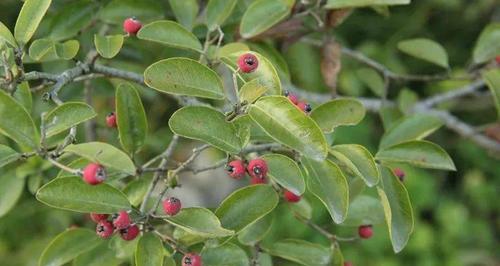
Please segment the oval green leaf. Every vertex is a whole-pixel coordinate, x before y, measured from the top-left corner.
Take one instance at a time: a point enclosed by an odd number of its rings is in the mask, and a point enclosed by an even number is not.
[[[279,201],[278,193],[269,185],[252,185],[237,190],[228,196],[217,209],[215,213],[219,218],[223,227],[233,230],[238,233],[270,212],[276,207]]]
[[[135,166],[131,159],[123,152],[115,147],[109,144],[100,142],[89,142],[81,144],[74,145],[70,145],[63,150],[66,152],[72,153],[87,159],[91,161],[99,163],[106,167],[109,167],[131,175],[135,174],[136,170]]]
[[[14,47],[17,47],[17,43],[14,37],[8,28],[1,22],[0,23],[0,45],[1,43],[5,43],[9,44]]]
[[[17,160],[21,157],[21,154],[16,151],[8,146],[0,144],[0,168],[8,164]]]
[[[148,125],[147,124],[146,114],[139,94],[135,88],[131,85],[126,83],[124,84],[120,84],[116,90],[115,101],[117,119],[117,123],[120,139],[123,149],[133,156],[143,145],[146,137]]]
[[[94,37],[94,42],[97,52],[103,57],[108,59],[112,58],[117,55],[122,47],[124,39],[123,35],[118,35],[102,36],[95,34]]]
[[[169,122],[170,129],[175,133],[181,136],[192,139],[200,140],[210,144],[224,151],[235,154],[240,152],[244,143],[244,136],[239,136],[237,128],[231,123],[227,122],[223,114],[209,107],[199,106],[188,106],[180,109],[173,114],[170,119]]]
[[[190,49],[198,52],[202,52],[202,46],[200,42],[195,35],[177,23],[172,21],[163,20],[161,21],[157,21],[144,25],[141,29],[137,34],[137,37],[140,39],[151,41],[170,46],[178,48]]]
[[[0,181],[2,185],[0,188],[0,217],[1,217],[8,213],[15,205],[21,196],[24,188],[25,180],[24,178],[17,178],[15,171],[7,171],[0,174]]]
[[[321,161],[321,162],[304,158],[302,158],[302,162],[307,172],[307,187],[326,207],[335,223],[342,223],[346,217],[349,203],[349,189],[347,181],[345,177],[337,165],[328,160]]]
[[[206,66],[194,60],[186,58],[170,58],[164,60],[158,61],[147,68],[144,73],[145,82],[148,86],[161,92],[213,99],[224,99],[225,96],[222,82],[218,74]]]
[[[331,253],[330,249],[317,244],[298,239],[285,239],[273,243],[272,246],[262,246],[265,251],[273,256],[275,256],[304,265],[308,266],[313,262],[316,266],[325,265],[330,265],[331,257]]]
[[[398,49],[405,53],[409,55],[437,65],[445,68],[449,68],[448,57],[446,50],[438,43],[432,40],[428,39],[418,38],[419,39],[414,39],[402,41],[398,43]]]
[[[287,98],[280,96],[267,96],[263,97],[254,104],[250,106],[248,113],[252,119],[257,124],[271,137],[278,142],[293,149],[294,149],[308,157],[318,160],[323,160],[327,154],[327,143],[325,137],[316,123],[308,116],[291,103]]]
[[[381,150],[376,154],[375,158],[380,161],[389,163],[394,162],[407,163],[417,167],[435,169],[456,171],[456,168],[452,160],[445,150],[433,143],[426,141],[408,141]]]
[[[83,122],[95,117],[96,115],[92,107],[84,103],[78,102],[68,102],[58,106],[54,109],[44,117],[45,123],[46,133],[45,133],[47,137],[50,137],[69,129]]]
[[[45,62],[57,60],[61,59],[66,60],[72,59],[78,53],[79,47],[79,42],[75,40],[69,40],[63,43],[58,43],[50,39],[36,39],[31,45],[29,49],[29,55],[32,60],[39,62]]]
[[[412,140],[420,140],[426,137],[431,134],[444,124],[441,119],[435,116],[424,114],[415,114],[401,119],[397,122],[382,136],[380,144],[380,150],[390,146],[404,142]]]
[[[260,81],[257,79],[255,79],[244,84],[240,89],[239,94],[239,98],[240,102],[244,102],[251,103],[255,102],[258,98],[265,94],[268,90],[268,88],[262,85]]]
[[[411,0],[328,0],[326,5],[325,8],[331,9],[348,8],[359,7],[376,6],[383,5],[381,6],[392,5],[403,5],[410,4]]]
[[[187,29],[190,30],[192,29],[196,19],[199,9],[198,0],[169,0],[170,6],[177,20],[182,25]]]
[[[253,246],[257,243],[263,239],[270,230],[274,220],[274,216],[271,214],[267,215],[260,219],[256,222],[250,225],[241,231],[238,236],[238,241],[243,244],[249,246]]]
[[[499,119],[500,117],[500,70],[498,69],[494,69],[487,72],[483,73],[483,77],[490,90],[495,102],[498,114]]]
[[[52,207],[79,212],[90,213],[88,212],[103,213],[114,213],[123,210],[129,210],[131,206],[126,196],[120,191],[112,186],[105,183],[93,186],[87,184],[79,177],[74,176],[72,177],[64,177],[55,179],[41,187],[36,194],[36,198],[41,202]]]
[[[357,100],[353,99],[344,98],[342,99],[336,99],[325,103],[313,109],[310,116],[319,125],[323,132],[330,133],[335,129],[335,127],[346,125],[355,125],[359,123],[364,118],[365,114],[365,109],[362,103]]]
[[[380,224],[384,222],[384,210],[379,200],[371,196],[364,195],[360,195],[353,200],[349,206],[349,211],[346,220],[341,224],[348,226],[371,225],[375,225]]]
[[[290,209],[292,210],[294,214],[304,218],[307,219],[311,219],[312,217],[312,212],[313,210],[311,205],[308,200],[304,197],[302,197],[299,202],[291,203],[289,205]]]
[[[13,95],[13,98],[19,102],[27,111],[29,114],[32,109],[33,102],[31,90],[28,81],[23,81],[25,82],[22,82],[18,85],[16,90]]]
[[[19,144],[35,149],[38,147],[39,141],[39,134],[31,117],[26,110],[26,109],[10,96],[3,91],[0,91],[0,133],[12,139]]]
[[[192,208],[183,208],[179,213],[174,216],[168,217],[164,217],[166,221],[188,232],[202,237],[211,238],[225,237],[228,236],[233,235],[234,232],[226,229],[221,226],[221,223],[215,214],[214,214],[209,210],[204,208],[194,207]]]
[[[51,0],[26,0],[23,5],[16,22],[14,32],[15,39],[22,44],[26,44],[30,40],[49,7],[51,3]]]
[[[63,232],[54,238],[45,249],[42,254],[39,261],[39,266],[57,266],[66,264],[81,254],[91,250],[101,243],[99,238],[94,231],[81,228],[70,229]]]
[[[116,266],[120,265],[121,260],[117,257],[114,250],[109,247],[109,243],[106,241],[101,241],[102,243],[98,245],[91,250],[76,257],[73,262],[73,266]]]
[[[83,29],[89,25],[94,17],[93,15],[96,10],[97,5],[96,5],[89,0],[81,0],[76,2],[66,3],[62,9],[58,10],[55,16],[51,19],[50,26],[51,24],[49,38],[56,41],[67,39],[75,36]]]
[[[226,19],[230,16],[238,1],[239,0],[209,0],[206,10],[206,23],[209,30],[212,31],[216,29],[222,25]]]
[[[296,0],[257,0],[250,5],[245,12],[241,20],[240,33],[243,38],[250,38],[259,34],[267,30],[281,21],[289,15]]]
[[[269,177],[288,190],[297,195],[301,195],[306,191],[305,182],[300,169],[296,162],[288,157],[280,154],[267,154],[261,157],[267,162],[268,168],[268,177]]]
[[[145,195],[146,195],[150,182],[150,180],[141,177],[141,179],[134,180],[128,183],[126,186],[123,190],[123,192],[127,197],[130,202],[133,206],[138,206],[143,200]]]
[[[474,63],[479,64],[484,63],[494,58],[500,54],[500,23],[496,22],[490,24],[484,28],[479,37],[474,48],[473,53],[473,59]]]
[[[238,246],[232,243],[228,243],[217,247],[212,247],[204,249],[201,254],[203,263],[203,266],[248,266],[250,262],[247,255],[245,251]]]
[[[363,179],[368,186],[371,187],[377,184],[379,180],[379,173],[374,159],[370,152],[367,149],[360,145],[352,144],[347,144],[343,145],[339,145],[333,146],[330,150],[331,154],[336,157],[339,161],[343,162],[353,173]]]
[[[165,252],[162,241],[158,237],[152,233],[148,232],[143,235],[139,240],[135,252],[135,266],[163,266],[163,260]]]

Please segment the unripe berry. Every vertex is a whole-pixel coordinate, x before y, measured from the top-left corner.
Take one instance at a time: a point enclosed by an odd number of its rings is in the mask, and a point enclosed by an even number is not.
[[[245,166],[243,161],[241,160],[233,160],[226,165],[226,168],[225,168],[229,175],[230,176],[236,179],[240,179],[244,177],[245,175]]]
[[[297,105],[299,102],[297,95],[294,94],[287,91],[285,91],[285,96],[295,105]]]
[[[130,225],[129,227],[125,228],[119,230],[120,235],[123,240],[130,241],[136,238],[140,231],[137,225],[133,224],[135,225]]]
[[[351,262],[347,261],[345,261],[343,265],[344,266],[353,266],[353,264]]]
[[[97,163],[90,163],[84,168],[83,173],[83,181],[91,185],[96,185],[102,183],[106,178],[106,172],[104,167]]]
[[[128,18],[124,21],[123,26],[124,31],[130,35],[134,35],[141,29],[142,25],[142,23],[138,20],[134,18]]]
[[[258,59],[254,54],[249,53],[245,53],[238,58],[238,66],[240,70],[244,73],[248,73],[252,72],[256,70],[259,64]]]
[[[393,172],[400,180],[402,182],[404,181],[405,173],[402,169],[398,168],[394,168],[396,169],[393,169]]]
[[[284,195],[285,200],[292,203],[295,203],[300,201],[301,197],[300,195],[297,195],[288,190],[285,190]]]
[[[130,217],[128,213],[125,211],[121,211],[116,215],[114,215],[113,220],[113,224],[116,229],[123,229],[129,227],[129,226],[131,223]]]
[[[266,161],[262,159],[258,158],[250,161],[247,167],[248,174],[252,177],[265,178],[267,175],[268,169]]]
[[[186,253],[182,259],[182,266],[202,266],[202,261],[201,256],[195,253],[188,253],[187,255]]]
[[[300,108],[298,109],[300,109],[306,113],[308,113],[312,111],[312,108],[310,104],[303,102],[298,102],[297,106]]]
[[[266,184],[267,182],[266,178],[255,177],[251,177],[250,182],[252,185],[261,184]]]
[[[364,239],[368,239],[372,237],[373,233],[373,229],[371,225],[363,225],[358,228],[358,233],[360,237]]]
[[[117,127],[117,123],[116,114],[113,112],[109,113],[106,117],[106,125],[111,128],[115,128]]]
[[[108,221],[104,220],[101,221],[100,220],[96,226],[96,234],[102,238],[109,238],[113,233],[114,229],[112,223]]]
[[[165,199],[163,202],[163,206],[164,212],[168,215],[172,216],[175,215],[180,211],[181,207],[181,201],[178,199],[174,197],[172,197]]]
[[[90,216],[91,220],[97,223],[99,223],[99,222],[107,219],[109,215],[108,214],[104,214],[90,213]]]

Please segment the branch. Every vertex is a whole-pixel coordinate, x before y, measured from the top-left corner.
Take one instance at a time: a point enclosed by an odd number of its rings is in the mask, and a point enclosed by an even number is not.
[[[485,84],[483,80],[478,80],[461,88],[452,90],[448,92],[436,95],[419,102],[419,107],[431,107],[443,102],[461,97],[462,96],[468,95],[473,93],[484,86],[485,86]]]

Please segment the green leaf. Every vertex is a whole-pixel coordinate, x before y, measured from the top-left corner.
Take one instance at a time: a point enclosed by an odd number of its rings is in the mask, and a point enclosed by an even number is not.
[[[239,136],[236,127],[231,123],[227,122],[223,114],[209,107],[199,106],[187,106],[176,111],[170,118],[169,123],[170,129],[175,133],[181,136],[192,139],[200,140],[210,144],[221,150],[234,154],[239,153],[243,147],[244,140]]]
[[[500,54],[500,23],[496,22],[488,25],[484,28],[479,37],[474,48],[473,53],[473,59],[474,63],[479,64],[484,63],[490,60],[495,58],[496,56]]]
[[[258,79],[256,79],[251,81],[244,84],[240,89],[239,94],[239,98],[240,102],[242,102],[246,101],[247,103],[251,103],[255,102],[258,98],[265,94],[268,90],[268,88],[262,85]]]
[[[286,239],[275,242],[270,246],[264,246],[262,247],[265,251],[273,256],[275,256],[304,265],[308,266],[313,262],[316,266],[325,265],[330,265],[331,257],[331,250],[318,244],[313,243],[298,239]]]
[[[250,49],[247,44],[239,42],[232,42],[234,43],[229,43],[219,48],[217,57],[227,57],[231,56],[231,54],[243,51],[250,51]],[[236,66],[236,64],[233,64],[233,66]]]
[[[24,178],[17,178],[15,171],[12,170],[8,171],[1,170],[3,171],[0,175],[0,183],[2,184],[0,187],[0,217],[1,217],[8,213],[15,205],[21,196],[24,188],[25,180]]]
[[[95,232],[87,229],[78,228],[76,229],[70,229],[63,232],[54,238],[44,250],[39,260],[39,266],[57,266],[66,264],[79,255],[88,251],[89,251],[95,247],[101,242]]]
[[[125,83],[119,85],[116,91],[115,99],[116,103],[116,109],[117,123],[120,139],[123,149],[132,155],[139,151],[145,141],[148,126],[145,111],[139,94],[135,88],[129,84]]]
[[[96,5],[89,0],[82,0],[74,2],[65,4],[63,8],[58,10],[56,14],[52,19],[50,25],[51,25],[50,30],[49,38],[56,41],[67,39],[75,36],[83,29],[90,24],[94,16],[93,14],[96,10]]]
[[[257,243],[263,239],[270,230],[274,220],[274,216],[271,214],[269,214],[260,219],[256,222],[247,227],[240,232],[238,236],[238,241],[243,244],[249,246],[253,246]]]
[[[396,176],[388,169],[384,167],[381,167],[382,178],[381,181],[381,186],[377,188],[384,211],[393,248],[396,253],[400,252],[405,246],[414,227],[414,223],[413,212],[408,193],[406,189]]]
[[[339,245],[334,245],[333,248],[332,253],[332,257],[331,266],[344,266],[344,259],[341,251]]]
[[[346,125],[355,125],[359,123],[364,118],[365,114],[365,109],[362,103],[357,100],[353,99],[344,98],[342,99],[336,99],[325,103],[313,109],[310,115],[311,118],[316,121],[316,122],[325,133],[331,133],[336,127]]]
[[[61,59],[66,60],[72,59],[78,53],[79,47],[79,42],[75,40],[70,40],[63,43],[58,43],[52,40],[48,39],[36,39],[31,45],[29,49],[29,55],[32,60],[42,62],[52,61]]]
[[[241,20],[240,29],[240,33],[243,38],[250,38],[264,32],[284,19],[289,15],[296,0],[257,0],[250,5],[245,12]]]
[[[78,41],[74,40],[69,40],[63,43],[56,43],[55,45],[55,49],[56,55],[59,59],[68,60],[72,59],[73,58],[77,55],[80,45]]]
[[[178,48],[189,49],[199,52],[203,51],[202,50],[202,46],[200,42],[195,35],[177,23],[172,21],[163,20],[161,21],[157,21],[144,25],[138,33],[137,36],[140,39],[151,41],[170,46]]]
[[[483,77],[491,92],[495,102],[497,109],[499,120],[500,118],[500,70],[498,69],[493,69],[483,74]]]
[[[346,8],[359,7],[375,6],[382,5],[403,5],[410,4],[411,0],[327,0],[327,4],[326,4],[325,8],[332,9]]]
[[[360,195],[353,200],[349,206],[349,211],[346,220],[341,224],[347,226],[372,225],[380,224],[384,222],[384,210],[381,203],[378,199],[371,196],[364,195]]]
[[[99,19],[105,22],[121,26],[124,20],[132,16],[136,17],[142,21],[150,21],[163,18],[165,15],[164,13],[165,11],[163,3],[155,0],[143,0],[139,1],[135,0],[113,0],[100,10],[98,15]]]
[[[211,247],[203,249],[201,253],[203,264],[203,266],[248,266],[250,262],[246,253],[238,246],[234,244],[230,243],[225,244],[217,247]]]
[[[131,175],[135,174],[136,170],[135,166],[131,159],[123,152],[115,147],[109,144],[101,142],[89,142],[81,144],[74,145],[70,145],[63,150],[66,152],[72,153],[87,159],[94,162],[97,162],[106,167],[112,168]]]
[[[431,115],[423,114],[415,114],[401,119],[397,122],[382,136],[380,144],[380,150],[390,146],[404,142],[412,140],[420,140],[426,137],[431,134],[444,124],[443,123],[440,118]]]
[[[346,217],[348,209],[349,199],[349,189],[347,181],[338,166],[329,160],[325,160],[320,162],[312,160],[306,158],[302,158],[302,162],[307,172],[307,187],[326,207],[335,223],[342,223]]]
[[[301,170],[295,161],[286,156],[279,154],[267,154],[261,157],[267,162],[268,168],[268,176],[273,180],[288,190],[297,195],[301,195],[306,191],[305,182],[302,176]]]
[[[12,139],[19,144],[27,146],[33,149],[37,149],[39,142],[39,134],[31,117],[24,107],[20,105],[17,101],[3,91],[0,91],[0,133]]]
[[[169,3],[175,16],[177,20],[182,25],[187,29],[191,30],[192,29],[198,13],[199,9],[198,0],[169,0]]]
[[[238,1],[239,0],[209,0],[206,10],[206,23],[209,30],[212,31],[223,25],[224,21],[230,16],[234,9]]]
[[[278,142],[284,145],[296,150],[304,155],[317,160],[321,160],[325,158],[327,154],[327,143],[325,137],[316,123],[308,116],[291,103],[287,98],[280,96],[265,96],[249,107],[248,113],[252,119],[256,123],[270,136]]]
[[[31,90],[28,81],[23,81],[25,82],[22,82],[18,85],[16,90],[13,95],[13,98],[19,102],[27,111],[29,114],[32,109],[33,102]]]
[[[356,71],[356,73],[357,77],[376,95],[380,97],[382,97],[384,93],[385,87],[385,83],[383,78],[380,74],[380,73],[375,70],[371,68],[362,68]]]
[[[22,44],[26,44],[31,38],[35,32],[38,26],[45,14],[51,3],[51,0],[26,0],[23,5],[16,22],[14,33],[15,38],[18,42]]]
[[[396,162],[407,163],[417,167],[435,169],[448,170],[455,171],[456,169],[454,163],[445,150],[433,143],[426,141],[407,141],[381,150],[376,154],[375,158],[383,162],[389,162],[387,163]]]
[[[103,57],[108,59],[112,58],[117,55],[122,47],[124,39],[123,35],[119,35],[101,36],[95,33],[94,38],[94,42],[97,52]]]
[[[69,129],[72,127],[90,119],[94,118],[96,114],[91,106],[81,102],[68,102],[54,108],[51,112],[44,116],[46,131],[46,136],[50,137]]]
[[[105,183],[93,186],[87,184],[79,177],[74,176],[72,177],[65,177],[57,178],[46,184],[38,190],[36,197],[39,201],[45,204],[56,208],[86,213],[90,212],[110,214],[124,210],[129,210],[131,207],[127,197],[120,191],[112,186]]]
[[[150,180],[142,178],[140,179],[134,180],[128,183],[127,185],[123,190],[123,192],[127,197],[130,202],[133,206],[137,206],[143,201],[144,197],[146,194],[149,186]]]
[[[272,187],[268,185],[252,185],[237,190],[228,196],[220,205],[214,213],[219,217],[223,227],[233,230],[238,233],[270,212],[277,206],[279,199],[278,195]]]
[[[222,227],[220,222],[216,215],[215,215],[209,210],[204,208],[194,207],[192,208],[184,208],[177,214],[175,216],[165,217],[166,221],[190,233],[200,236],[208,238],[226,237],[231,235],[235,232],[226,229]]]
[[[163,266],[163,260],[165,252],[162,241],[155,235],[151,231],[143,235],[139,240],[135,252],[135,266]]]
[[[0,144],[0,168],[4,166],[21,158],[21,154],[14,150],[8,146]]]
[[[352,144],[347,144],[343,145],[337,145],[332,147],[330,151],[338,160],[346,164],[347,167],[354,172],[355,175],[363,179],[368,186],[371,187],[377,184],[379,180],[379,173],[374,159],[371,154],[367,149],[360,145]]]
[[[116,266],[120,265],[120,259],[115,256],[115,251],[110,248],[108,242],[102,240],[102,243],[95,247],[91,250],[76,257],[73,263],[73,266]]]
[[[194,60],[186,58],[171,58],[159,61],[149,66],[144,72],[145,82],[148,86],[161,92],[182,95],[193,96],[212,99],[225,99],[223,85],[221,79],[215,72],[206,66]]]
[[[10,46],[16,47],[18,46],[16,41],[14,37],[8,28],[1,22],[0,23],[0,44],[2,43],[6,43],[12,45]]]
[[[432,40],[428,39],[419,38],[417,39],[413,39],[402,41],[398,43],[398,49],[405,53],[409,55],[437,65],[445,68],[449,68],[448,57],[446,50],[438,43]]]

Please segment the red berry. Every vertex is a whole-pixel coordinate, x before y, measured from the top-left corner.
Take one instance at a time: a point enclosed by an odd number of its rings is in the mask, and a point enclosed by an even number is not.
[[[402,182],[404,181],[405,173],[402,169],[398,168],[394,168],[396,169],[393,169],[393,172],[400,180]]]
[[[175,215],[180,211],[181,207],[181,201],[178,199],[174,197],[172,197],[165,199],[163,202],[163,206],[164,212],[168,215],[172,216]]]
[[[83,173],[83,181],[91,185],[96,185],[102,183],[106,178],[106,172],[104,167],[97,163],[90,163],[84,168]]]
[[[115,128],[117,127],[117,123],[116,114],[113,112],[109,113],[106,117],[106,122],[107,126],[111,128]]]
[[[500,64],[500,55],[497,55],[495,59],[496,63],[499,64]]]
[[[265,178],[267,175],[268,169],[266,161],[262,159],[258,158],[250,161],[247,167],[247,170],[251,177]]]
[[[130,241],[136,238],[139,233],[139,229],[137,225],[130,225],[130,226],[126,228],[120,229],[119,233],[120,233],[121,238],[127,241]]]
[[[252,72],[256,70],[259,64],[257,57],[253,54],[249,53],[245,53],[239,57],[238,62],[239,69],[244,73],[248,73]]]
[[[306,113],[308,113],[312,111],[312,108],[310,104],[303,102],[298,102],[297,105],[299,108],[300,109]]]
[[[226,167],[226,170],[230,176],[236,179],[240,179],[244,177],[245,175],[245,166],[243,161],[241,160],[234,160],[230,162],[229,162]]]
[[[182,266],[202,266],[202,261],[201,256],[195,253],[188,253],[187,255],[186,253],[182,259]]]
[[[371,225],[361,225],[363,226],[359,226],[358,231],[359,236],[364,239],[368,239],[372,237],[373,233],[373,230]]]
[[[353,264],[351,262],[347,261],[345,261],[343,265],[346,266],[353,266]]]
[[[130,217],[128,213],[125,211],[121,211],[116,215],[114,215],[113,224],[116,229],[123,229],[129,227],[129,226],[131,223]]]
[[[91,220],[97,223],[99,222],[107,219],[109,215],[108,214],[104,214],[90,213],[90,216]]]
[[[259,184],[266,184],[267,182],[266,178],[255,177],[251,177],[250,182],[252,185]]]
[[[124,31],[130,35],[134,35],[141,29],[142,25],[142,23],[138,20],[134,18],[128,18],[124,21],[123,26]]]
[[[285,190],[284,195],[285,200],[292,203],[296,203],[296,202],[300,201],[301,197],[300,195],[297,195],[291,192],[292,191]]]
[[[297,105],[299,101],[297,95],[294,94],[287,91],[285,91],[285,96],[295,105]]]
[[[112,223],[108,221],[104,220],[100,221],[99,221],[96,227],[96,234],[102,238],[109,238],[113,233],[114,229]]]

